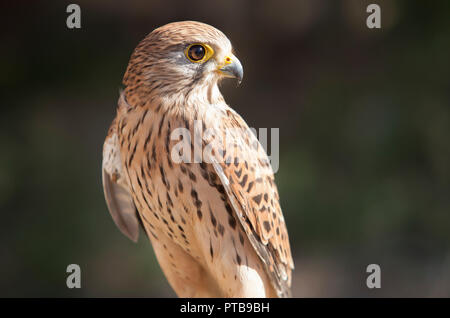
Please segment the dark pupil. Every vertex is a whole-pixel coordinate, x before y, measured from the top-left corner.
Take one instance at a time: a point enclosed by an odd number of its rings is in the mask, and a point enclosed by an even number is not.
[[[194,45],[190,47],[189,52],[189,56],[192,60],[196,61],[200,60],[204,57],[205,53],[205,50],[203,46],[199,45]]]

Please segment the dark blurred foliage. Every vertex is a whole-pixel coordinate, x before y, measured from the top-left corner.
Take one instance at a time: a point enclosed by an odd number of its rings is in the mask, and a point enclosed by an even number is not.
[[[239,1],[114,1],[77,1],[82,10],[82,29],[69,31],[65,26],[67,1],[6,1],[1,4],[0,78],[2,102],[0,121],[0,204],[2,220],[0,224],[0,296],[174,296],[160,270],[148,241],[142,233],[137,245],[127,240],[115,227],[104,202],[101,183],[101,151],[104,137],[114,114],[122,77],[132,50],[145,35],[156,27],[177,20],[198,20],[216,26],[230,38],[245,69],[245,80],[237,89],[234,83],[224,83],[222,90],[228,102],[254,127],[280,127],[280,169],[276,176],[296,264],[293,288],[294,296],[450,296],[450,1],[376,1],[382,8],[382,30],[370,30],[365,26],[367,1]],[[82,289],[70,290],[65,286],[66,266],[73,262],[82,267]],[[365,267],[371,263],[381,264],[382,289],[367,290]]]

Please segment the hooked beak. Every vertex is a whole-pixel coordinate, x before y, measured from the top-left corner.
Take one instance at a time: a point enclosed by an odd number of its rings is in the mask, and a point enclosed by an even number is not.
[[[232,54],[230,55],[225,57],[225,58],[222,64],[218,66],[218,69],[219,73],[223,75],[224,77],[235,78],[238,80],[238,84],[240,84],[243,78],[243,69],[242,65],[237,57]]]

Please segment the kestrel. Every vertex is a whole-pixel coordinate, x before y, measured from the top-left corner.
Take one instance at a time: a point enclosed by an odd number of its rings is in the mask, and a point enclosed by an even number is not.
[[[123,81],[125,87],[120,95],[116,116],[110,128],[103,147],[103,183],[105,196],[110,213],[119,229],[133,241],[137,241],[140,223],[149,237],[160,265],[171,286],[179,297],[289,297],[293,264],[287,231],[271,166],[267,154],[243,119],[227,105],[218,88],[221,79],[228,77],[242,81],[243,69],[241,63],[233,53],[231,43],[222,32],[211,26],[197,22],[187,21],[167,24],[154,30],[139,43],[131,57]],[[204,136],[218,135],[214,143]],[[229,137],[226,144],[219,142],[225,134]],[[175,131],[188,132],[187,136],[180,134]]]

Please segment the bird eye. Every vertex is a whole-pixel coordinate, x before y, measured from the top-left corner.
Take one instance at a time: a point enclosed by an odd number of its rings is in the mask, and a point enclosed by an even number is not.
[[[193,45],[189,48],[188,53],[188,55],[190,59],[194,61],[198,61],[202,59],[205,55],[205,49],[203,46],[199,45]]]
[[[189,46],[188,47],[185,53],[188,59],[192,62],[193,62],[197,63],[206,61],[210,57],[212,56],[214,52],[212,48],[209,46],[205,44],[193,44]]]

